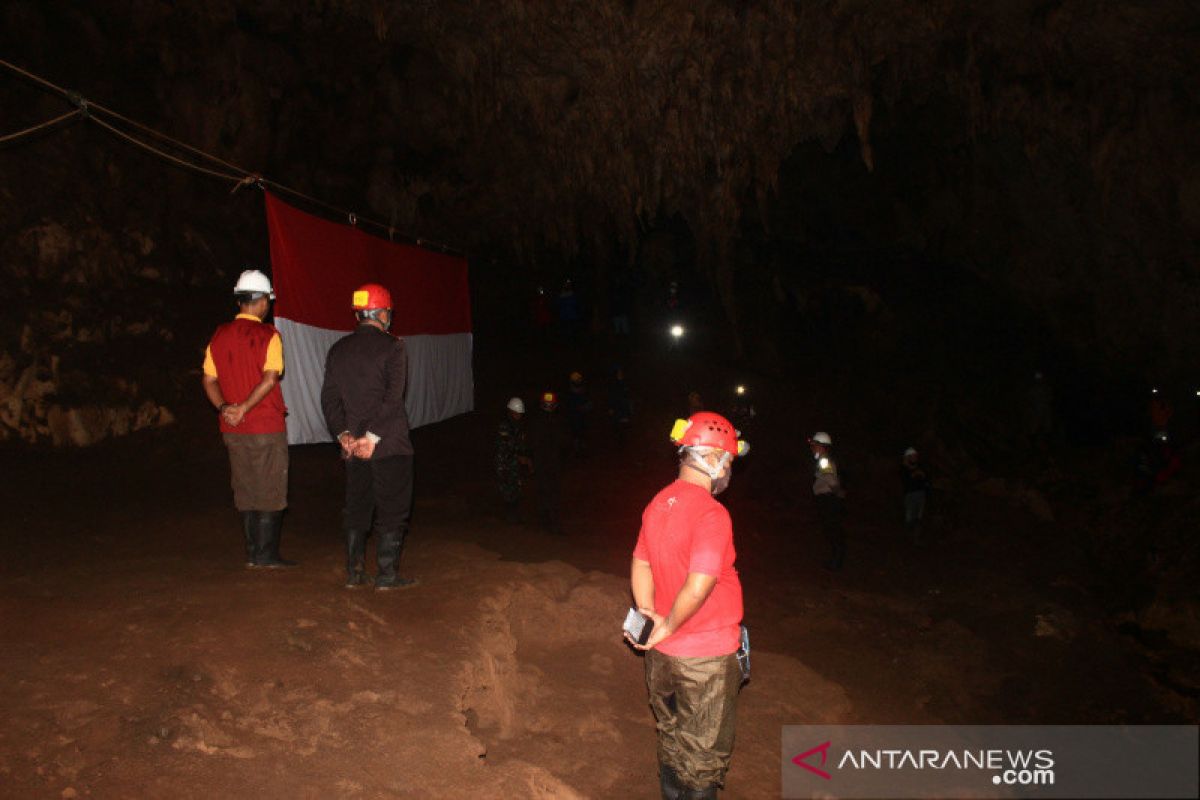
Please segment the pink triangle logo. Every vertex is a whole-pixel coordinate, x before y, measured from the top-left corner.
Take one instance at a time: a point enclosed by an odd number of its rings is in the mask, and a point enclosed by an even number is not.
[[[792,759],[792,763],[817,775],[826,780],[831,780],[831,774],[822,769],[805,762],[808,758],[816,754],[820,753],[820,764],[822,767],[826,764],[828,756],[828,751],[831,745],[831,741],[827,741],[796,756]]]

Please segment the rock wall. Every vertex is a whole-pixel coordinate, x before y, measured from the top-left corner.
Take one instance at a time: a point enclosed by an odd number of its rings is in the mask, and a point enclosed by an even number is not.
[[[60,221],[48,221],[25,228],[2,246],[7,284],[1,295],[9,311],[3,319],[4,344],[0,349],[0,440],[19,439],[29,443],[88,446],[108,438],[173,422],[174,414],[161,404],[175,397],[168,363],[154,363],[156,356],[166,361],[178,358],[160,271],[144,260],[157,248],[154,239],[139,230],[127,230],[116,235],[95,221],[85,220],[75,230]]]

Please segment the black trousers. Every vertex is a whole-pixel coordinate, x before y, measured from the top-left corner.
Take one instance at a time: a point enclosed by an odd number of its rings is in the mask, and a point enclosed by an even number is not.
[[[561,523],[560,514],[562,490],[561,477],[556,470],[544,470],[536,473],[535,480],[539,514],[541,525],[557,532]]]
[[[816,508],[819,524],[829,544],[830,550],[830,556],[827,565],[834,569],[841,569],[844,564],[846,553],[846,537],[842,519],[844,511],[841,498],[831,494],[815,495]]]
[[[413,455],[397,455],[379,459],[364,460],[353,458],[346,462],[346,491],[343,524],[347,531],[370,531],[373,525],[376,531],[407,530],[411,512],[413,488]]]

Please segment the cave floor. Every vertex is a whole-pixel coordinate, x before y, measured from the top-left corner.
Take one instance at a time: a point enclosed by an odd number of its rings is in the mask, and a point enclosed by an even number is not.
[[[593,455],[569,466],[565,536],[501,522],[489,473],[492,417],[476,413],[417,432],[417,500],[402,572],[420,577],[419,587],[390,594],[344,590],[338,523],[342,466],[328,446],[292,447],[291,496],[282,549],[301,566],[276,572],[243,569],[239,525],[229,503],[225,453],[198,405],[176,426],[82,452],[3,450],[5,519],[0,542],[0,774],[8,797],[656,797],[654,735],[637,656],[624,646],[617,631],[628,601],[626,571],[642,505],[673,471],[656,426],[637,427],[622,447],[595,430]],[[801,470],[768,446],[738,474],[728,495],[755,649],[755,678],[742,692],[728,797],[770,797],[778,794],[780,726],[791,723],[1053,723],[1178,721],[1191,713],[1150,678],[1143,663],[1088,596],[1051,528],[995,501],[978,499],[929,533],[930,545],[913,549],[891,519],[893,473],[859,481],[880,484],[851,505],[848,569],[834,576],[819,569],[823,554]]]

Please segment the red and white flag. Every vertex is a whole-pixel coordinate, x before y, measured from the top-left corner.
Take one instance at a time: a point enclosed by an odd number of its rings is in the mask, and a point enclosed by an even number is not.
[[[471,313],[466,259],[384,240],[352,226],[335,223],[307,214],[266,193],[266,207],[274,288],[277,295],[273,317],[284,344],[285,372],[281,385],[288,410],[287,426],[289,444],[331,441],[319,403],[326,356],[333,343],[354,329],[356,322],[351,306],[352,292],[364,283],[378,283],[388,288],[393,298],[394,314],[391,332],[405,340],[409,364],[406,408],[412,428],[473,410]]]

